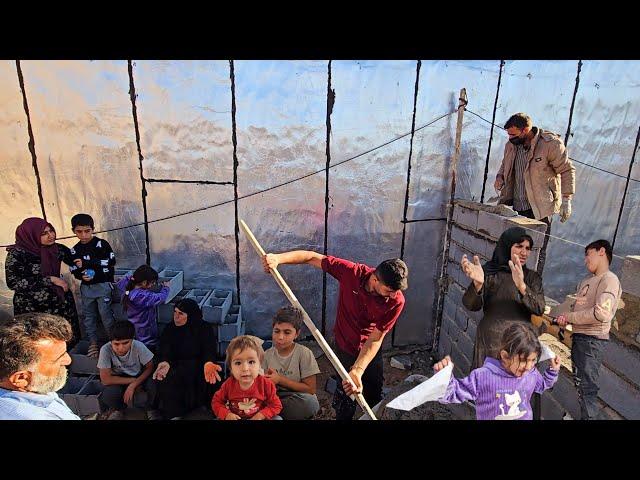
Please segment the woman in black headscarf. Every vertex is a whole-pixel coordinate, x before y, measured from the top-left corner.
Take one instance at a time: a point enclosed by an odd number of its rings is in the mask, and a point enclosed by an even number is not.
[[[541,277],[538,273],[527,268],[525,264],[533,246],[533,240],[522,227],[512,227],[503,232],[499,239],[491,260],[482,265],[476,255],[471,263],[464,254],[461,264],[463,272],[472,280],[463,297],[463,304],[470,311],[483,310],[483,318],[478,325],[474,347],[474,356],[471,369],[482,367],[486,356],[498,358],[502,333],[509,326],[515,322],[524,322],[531,325],[531,314],[542,315],[545,303]]]
[[[202,321],[202,312],[195,300],[187,298],[180,301],[175,305],[173,323],[167,325],[160,338],[156,357],[157,367],[152,377],[157,381],[157,405],[164,418],[178,418],[201,406],[209,404],[210,398],[207,398],[207,383],[212,384],[221,379],[218,373],[222,368],[214,363],[215,341],[212,326]]]

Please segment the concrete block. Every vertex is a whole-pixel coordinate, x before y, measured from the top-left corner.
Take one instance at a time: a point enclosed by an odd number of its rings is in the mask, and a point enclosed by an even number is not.
[[[454,206],[454,222],[458,224],[458,225],[462,225],[472,230],[476,230],[478,223],[478,211],[466,208],[459,205]]]
[[[69,371],[73,374],[86,375],[100,374],[97,366],[97,358],[92,358],[87,355],[89,347],[89,342],[85,340],[80,340],[69,352],[72,362],[69,367]]]
[[[474,340],[469,337],[466,333],[460,332],[456,346],[460,349],[461,353],[468,359],[472,359],[474,350]]]
[[[165,303],[166,304],[170,303],[173,298],[180,292],[183,290],[183,284],[184,276],[183,271],[165,269],[159,272],[159,278],[158,283],[169,282],[169,294]]]
[[[506,227],[509,228],[518,226],[524,228],[532,238],[534,243],[534,247],[542,247],[544,240],[544,235],[546,231],[547,225],[540,221],[520,216],[507,219],[506,223]]]
[[[603,363],[606,367],[633,384],[636,388],[640,388],[640,351],[632,346],[627,346],[612,335],[610,341],[606,342],[603,352]]]
[[[508,219],[496,214],[483,211],[480,211],[478,217],[478,224],[477,228],[478,232],[485,234],[497,240],[507,227],[507,223]]]
[[[541,420],[562,420],[565,413],[565,409],[557,402],[549,391],[545,391],[541,397]]]
[[[455,314],[455,318],[454,320],[456,324],[460,329],[463,333],[467,329],[468,317],[466,313],[466,309],[463,308],[465,307],[458,306],[456,309]]]
[[[464,290],[456,283],[449,285],[447,293],[447,297],[456,305],[462,305],[462,298],[464,294]]]
[[[445,298],[443,308],[443,312],[451,319],[455,321],[456,314],[457,310],[457,306],[450,298],[446,297]]]
[[[477,324],[474,320],[473,318],[469,318],[468,320],[466,332],[465,332],[469,337],[471,339],[475,342],[475,340],[477,332]]]
[[[467,233],[456,225],[453,225],[451,231],[451,240],[456,242],[459,245],[464,245],[464,242],[467,235]]]
[[[451,353],[451,340],[447,333],[441,330],[441,332],[438,347],[438,360],[443,358]]]
[[[173,321],[173,317],[175,305],[181,300],[186,297],[190,290],[186,289],[183,289],[176,294],[169,303],[162,304],[158,306],[158,313],[157,320],[158,324],[168,324]]]
[[[454,363],[462,373],[462,376],[466,376],[470,373],[471,361],[464,355],[456,343],[452,344],[451,358]]]
[[[230,342],[228,341],[218,341],[217,346],[217,354],[219,358],[225,358],[226,354],[226,350]]]
[[[225,319],[231,306],[232,299],[232,295],[230,291],[214,289],[212,294],[205,299],[202,309],[203,319],[206,322],[219,325],[225,323]]]
[[[599,384],[600,388],[598,396],[608,405],[626,419],[631,420],[640,420],[640,391],[631,384],[627,382],[610,370],[602,365],[600,371]]]
[[[458,337],[461,331],[455,323],[454,319],[452,319],[445,314],[443,314],[443,323],[442,327],[449,336],[453,343],[457,342]]]
[[[242,319],[241,312],[241,305],[234,305],[229,308],[229,312],[225,317],[224,323],[220,325],[216,325],[217,331],[217,337],[219,342],[222,341],[226,342],[230,341],[241,334]]]
[[[66,384],[58,393],[60,397],[76,415],[83,417],[95,414],[101,413],[100,396],[104,388],[98,379],[89,378],[69,377]]]
[[[640,255],[627,255],[623,263],[621,283],[623,291],[640,298]]]
[[[390,358],[390,366],[397,369],[404,370],[410,370],[412,365],[411,358],[407,355],[398,355]]]
[[[554,398],[574,419],[580,419],[581,415],[577,392],[572,375],[566,368],[561,368],[557,381],[551,391]]]
[[[201,289],[191,289],[184,298],[193,298],[198,304],[202,308],[206,299],[212,294],[213,290]]]

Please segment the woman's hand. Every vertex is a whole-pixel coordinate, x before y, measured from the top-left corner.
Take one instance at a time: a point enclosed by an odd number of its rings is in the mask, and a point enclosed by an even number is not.
[[[204,376],[206,381],[211,384],[215,384],[217,381],[221,381],[221,378],[218,372],[222,370],[221,366],[209,361],[204,364]]]
[[[561,366],[561,361],[559,356],[557,355],[551,359],[550,368],[555,371],[559,371]]]
[[[68,284],[62,279],[58,277],[52,276],[49,277],[53,284],[62,288],[64,292],[68,292],[69,288]]]
[[[524,275],[523,268],[517,255],[513,254],[509,262],[509,266],[511,270],[513,280],[516,287],[523,296],[526,291],[526,285],[524,279]]]
[[[153,374],[152,379],[156,380],[161,381],[165,378],[168,373],[170,368],[170,364],[168,362],[164,361],[159,363],[154,373]]]
[[[473,263],[469,261],[466,254],[462,258],[461,263],[461,267],[463,271],[474,283],[477,293],[481,290],[484,283],[484,272],[479,259],[477,255],[473,257]]]

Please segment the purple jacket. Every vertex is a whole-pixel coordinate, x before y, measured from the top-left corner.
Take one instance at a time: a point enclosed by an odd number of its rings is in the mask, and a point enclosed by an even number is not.
[[[475,402],[477,420],[532,420],[532,413],[530,398],[534,392],[541,393],[545,390],[551,388],[557,380],[558,372],[549,368],[543,375],[535,368],[520,377],[516,377],[503,368],[499,360],[492,358],[486,358],[483,366],[472,371],[469,376],[459,380],[452,376],[445,394],[438,402],[443,403],[462,403],[470,400]]]
[[[169,293],[169,287],[163,286],[160,292],[156,293],[151,290],[136,288],[132,289],[129,294],[129,302],[126,313],[129,321],[134,324],[136,338],[147,346],[154,346],[157,344],[158,334],[156,311],[155,307],[165,302]],[[121,295],[124,295],[127,284],[132,275],[126,275],[118,281],[117,286],[120,291]]]

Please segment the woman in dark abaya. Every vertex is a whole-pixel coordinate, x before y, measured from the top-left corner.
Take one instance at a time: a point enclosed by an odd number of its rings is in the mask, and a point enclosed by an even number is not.
[[[214,363],[215,355],[215,340],[211,326],[202,320],[202,312],[195,300],[187,298],[180,301],[175,305],[173,322],[167,326],[160,337],[156,358],[157,367],[152,377],[157,381],[157,406],[164,418],[179,418],[197,408],[211,403],[207,383],[213,384],[221,380],[219,373],[222,368]]]
[[[491,260],[481,265],[478,256],[473,256],[473,263],[464,255],[461,262],[462,270],[472,280],[463,297],[463,304],[470,311],[483,310],[483,317],[478,326],[474,346],[474,356],[471,369],[475,369],[483,365],[486,356],[498,358],[503,330],[515,322],[523,322],[531,325],[531,314],[543,315],[545,303],[541,277],[537,272],[529,269],[525,265],[533,246],[533,241],[523,228],[513,227],[504,231],[499,239]]]

